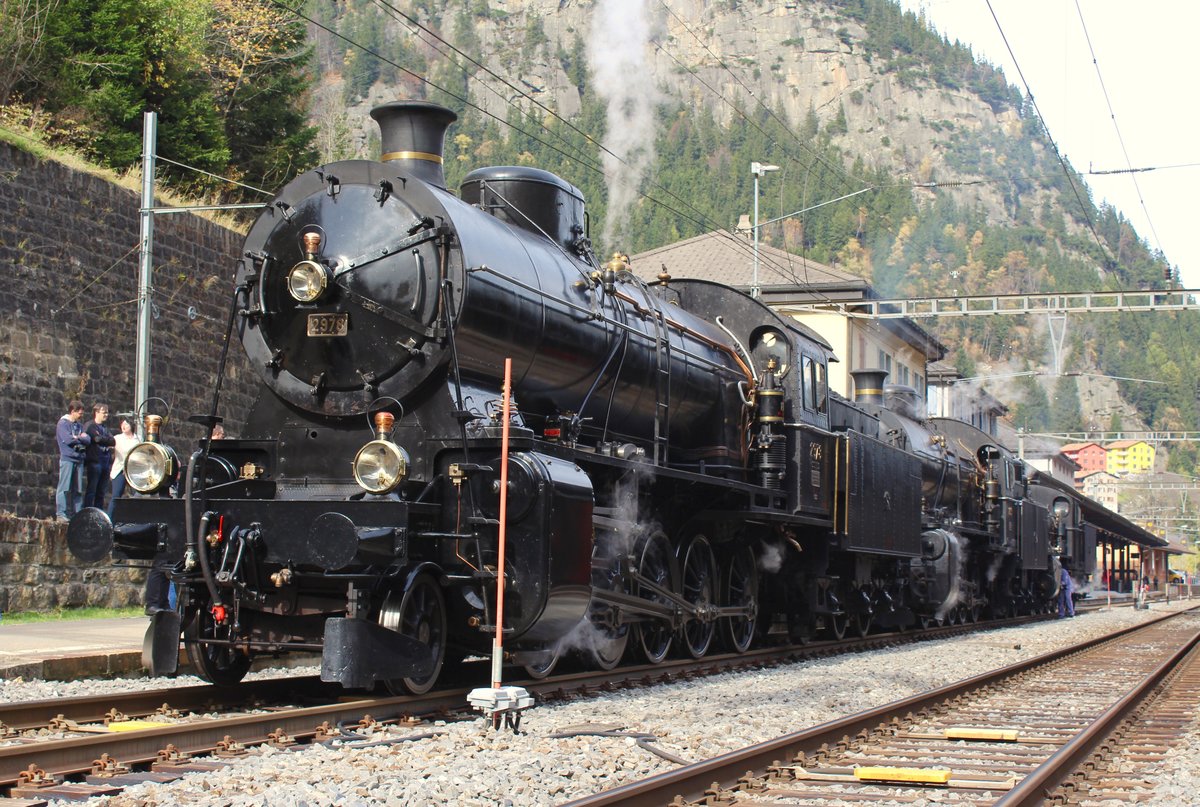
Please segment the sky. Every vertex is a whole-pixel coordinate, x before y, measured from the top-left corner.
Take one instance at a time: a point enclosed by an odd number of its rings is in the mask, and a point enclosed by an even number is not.
[[[970,46],[977,57],[1002,68],[1010,83],[1024,91],[1023,76],[1059,149],[1084,176],[1097,203],[1107,200],[1127,217],[1150,248],[1159,249],[1179,271],[1185,288],[1200,289],[1200,209],[1193,186],[1200,180],[1200,4],[1189,0],[1141,0],[1132,4],[1118,0],[990,0],[995,20],[986,0],[899,0],[903,9],[923,11],[938,32]],[[1159,167],[1156,171],[1089,177],[1087,171],[1124,170],[1130,168]],[[1016,60],[1015,65],[1001,35],[1001,27]]]

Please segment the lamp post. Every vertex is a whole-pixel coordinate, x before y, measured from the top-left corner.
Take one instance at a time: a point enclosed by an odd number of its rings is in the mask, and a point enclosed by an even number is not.
[[[753,223],[752,227],[753,237],[753,270],[751,296],[756,298],[760,296],[759,280],[758,275],[759,253],[758,247],[759,237],[758,212],[759,186],[759,178],[769,172],[780,170],[779,166],[760,163],[755,161],[751,163],[751,170],[754,177],[754,186]]]

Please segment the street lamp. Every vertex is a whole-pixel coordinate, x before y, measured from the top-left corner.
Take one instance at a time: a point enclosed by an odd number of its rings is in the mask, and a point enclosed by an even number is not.
[[[758,252],[759,231],[758,218],[759,178],[769,172],[780,170],[779,166],[760,163],[755,161],[751,163],[751,170],[754,177],[754,190],[753,223],[752,229],[753,235],[753,271],[751,295],[757,299],[760,295],[758,272],[759,257]]]

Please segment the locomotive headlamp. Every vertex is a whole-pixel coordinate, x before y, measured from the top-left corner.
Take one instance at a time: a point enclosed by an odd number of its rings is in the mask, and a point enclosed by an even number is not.
[[[125,473],[127,482],[135,491],[146,494],[158,492],[170,483],[175,474],[176,466],[174,454],[170,449],[159,442],[159,431],[162,421],[161,417],[149,414],[145,419],[146,440],[133,448],[125,458]]]
[[[391,440],[391,432],[395,417],[387,412],[376,413],[374,420],[377,431],[377,438],[362,447],[356,455],[353,464],[353,470],[356,481],[366,492],[377,495],[387,494],[393,490],[406,478],[409,459],[408,454]]]
[[[322,235],[314,230],[303,233],[301,241],[306,258],[294,265],[287,277],[287,286],[289,294],[300,303],[313,303],[324,293],[329,281],[329,271],[317,260],[323,240]]]
[[[311,303],[318,299],[324,292],[328,284],[329,274],[325,267],[313,260],[304,260],[297,263],[289,272],[287,278],[287,288],[290,295],[300,303]]]

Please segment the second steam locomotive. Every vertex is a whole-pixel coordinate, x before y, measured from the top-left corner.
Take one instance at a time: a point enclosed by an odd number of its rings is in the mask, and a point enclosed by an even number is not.
[[[859,401],[846,401],[826,388],[831,347],[816,334],[730,287],[698,280],[640,280],[620,258],[601,265],[592,254],[581,192],[555,175],[527,167],[487,167],[468,174],[457,195],[445,189],[440,152],[453,112],[428,102],[396,102],[372,111],[382,130],[382,159],[335,162],[304,174],[285,186],[248,233],[229,318],[262,384],[238,439],[206,440],[181,455],[156,417],[125,463],[133,497],[117,500],[113,516],[88,508],[68,525],[69,545],[80,559],[154,563],[177,584],[178,606],[152,621],[154,673],[177,670],[181,632],[194,668],[213,683],[240,680],[254,655],[319,651],[325,680],[421,693],[434,686],[443,668],[470,654],[487,654],[496,630],[496,587],[502,577],[507,595],[502,630],[510,661],[542,677],[568,649],[607,669],[630,656],[657,663],[674,651],[699,658],[719,647],[739,653],[774,635],[832,634],[1039,611],[1054,600],[1062,564],[1081,577],[1093,571],[1095,536],[1076,494],[1037,475],[987,435],[961,422],[923,418],[906,388],[883,388],[883,373],[858,377]],[[505,562],[499,565],[504,359],[512,359]],[[213,412],[193,418],[207,431],[220,418]]]

